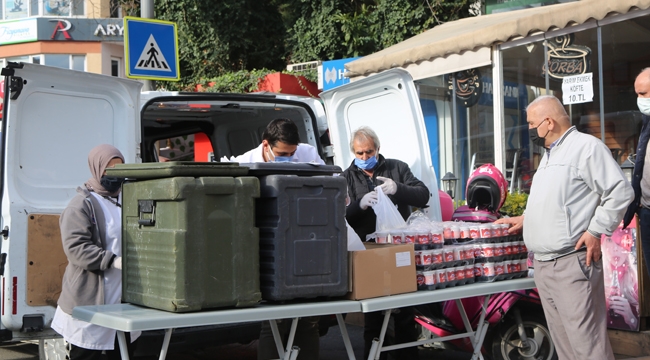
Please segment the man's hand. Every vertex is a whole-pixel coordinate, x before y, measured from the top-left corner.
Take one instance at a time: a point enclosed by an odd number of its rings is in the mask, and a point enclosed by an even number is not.
[[[575,247],[576,250],[580,249],[582,246],[586,246],[587,250],[586,263],[587,267],[591,265],[591,260],[596,261],[600,259],[602,255],[601,248],[601,239],[597,238],[592,235],[587,231],[585,231],[577,243]]]
[[[378,176],[377,175],[377,179],[382,181],[383,183],[379,186],[386,195],[394,195],[397,190],[397,185],[392,179],[384,177]]]
[[[373,206],[377,204],[378,198],[378,194],[374,191],[372,191],[363,196],[360,202],[360,206],[362,210],[366,210],[369,206]]]
[[[519,216],[507,218],[502,218],[495,221],[496,224],[510,224],[509,233],[513,234],[521,232],[523,225],[524,215]]]

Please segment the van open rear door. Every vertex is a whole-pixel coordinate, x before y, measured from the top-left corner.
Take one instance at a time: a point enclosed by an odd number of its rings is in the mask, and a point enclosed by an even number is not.
[[[400,69],[392,69],[346,85],[321,93],[320,97],[324,100],[329,126],[330,136],[334,150],[334,163],[345,170],[355,158],[350,148],[350,138],[354,130],[361,126],[370,126],[377,134],[381,143],[380,152],[384,157],[397,159],[406,162],[414,175],[425,183],[433,196],[431,196],[426,211],[430,219],[441,221],[441,214],[438,193],[438,181],[432,164],[427,135],[417,91],[409,73]]]
[[[0,229],[5,229],[0,244],[1,301],[0,314],[2,326],[11,332],[14,340],[48,337],[48,330],[60,292],[61,280],[67,261],[62,249],[58,221],[61,212],[76,193],[75,189],[90,178],[87,159],[90,148],[103,143],[112,144],[121,150],[127,162],[139,161],[140,128],[139,123],[139,98],[141,83],[131,80],[30,64],[10,64],[1,72],[7,84],[2,127],[2,157],[0,161],[2,172],[2,214]]]

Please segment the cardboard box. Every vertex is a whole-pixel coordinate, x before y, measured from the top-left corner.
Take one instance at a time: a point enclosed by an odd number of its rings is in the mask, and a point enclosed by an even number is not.
[[[414,256],[414,246],[410,244],[395,245],[387,244],[364,243],[367,250],[349,252],[349,261],[350,291],[347,295],[348,299],[358,300],[417,291],[417,285]]]

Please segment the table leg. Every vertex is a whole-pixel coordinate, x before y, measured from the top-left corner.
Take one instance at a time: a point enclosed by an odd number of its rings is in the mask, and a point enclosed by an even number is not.
[[[355,360],[355,356],[353,350],[349,337],[346,326],[345,325],[343,317],[341,314],[336,314],[337,321],[340,329],[341,335],[342,336],[347,353],[350,360]]]
[[[293,346],[293,343],[297,326],[297,325],[299,318],[293,318],[288,339],[287,341],[286,350],[284,358],[287,360],[291,360],[293,357],[297,356],[297,354],[299,350],[298,348]],[[296,355],[293,355],[294,351]]]
[[[277,324],[276,320],[269,320],[270,325],[272,333],[278,354],[279,359],[283,359],[284,357],[284,352],[281,335],[280,335]]]
[[[473,345],[475,342],[475,333],[470,323],[462,302],[461,299],[456,299],[455,301],[463,322],[465,329],[469,335],[468,336],[468,337]]]
[[[371,349],[370,348],[369,360],[378,360],[380,355],[388,325],[392,311],[392,309],[385,310],[385,315],[381,330],[379,339],[374,339]]]
[[[129,356],[128,351],[127,344],[124,332],[122,331],[117,331],[117,335],[118,343],[120,348],[120,352],[122,359],[123,360],[129,360]]]
[[[165,360],[170,342],[171,336],[173,331],[174,330],[170,328],[165,330],[165,334],[163,343],[160,355],[159,360]]]
[[[491,295],[487,295],[484,300],[483,305],[481,309],[481,314],[477,325],[477,329],[474,337],[472,341],[472,344],[474,348],[474,352],[471,360],[478,359],[483,359],[481,352],[482,345],[489,325],[485,320],[488,305]]]

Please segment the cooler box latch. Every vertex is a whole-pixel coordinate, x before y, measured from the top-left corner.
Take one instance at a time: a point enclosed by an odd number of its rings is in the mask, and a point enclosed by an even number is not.
[[[138,224],[142,226],[153,226],[155,223],[155,200],[138,200],[138,207],[139,215]]]

